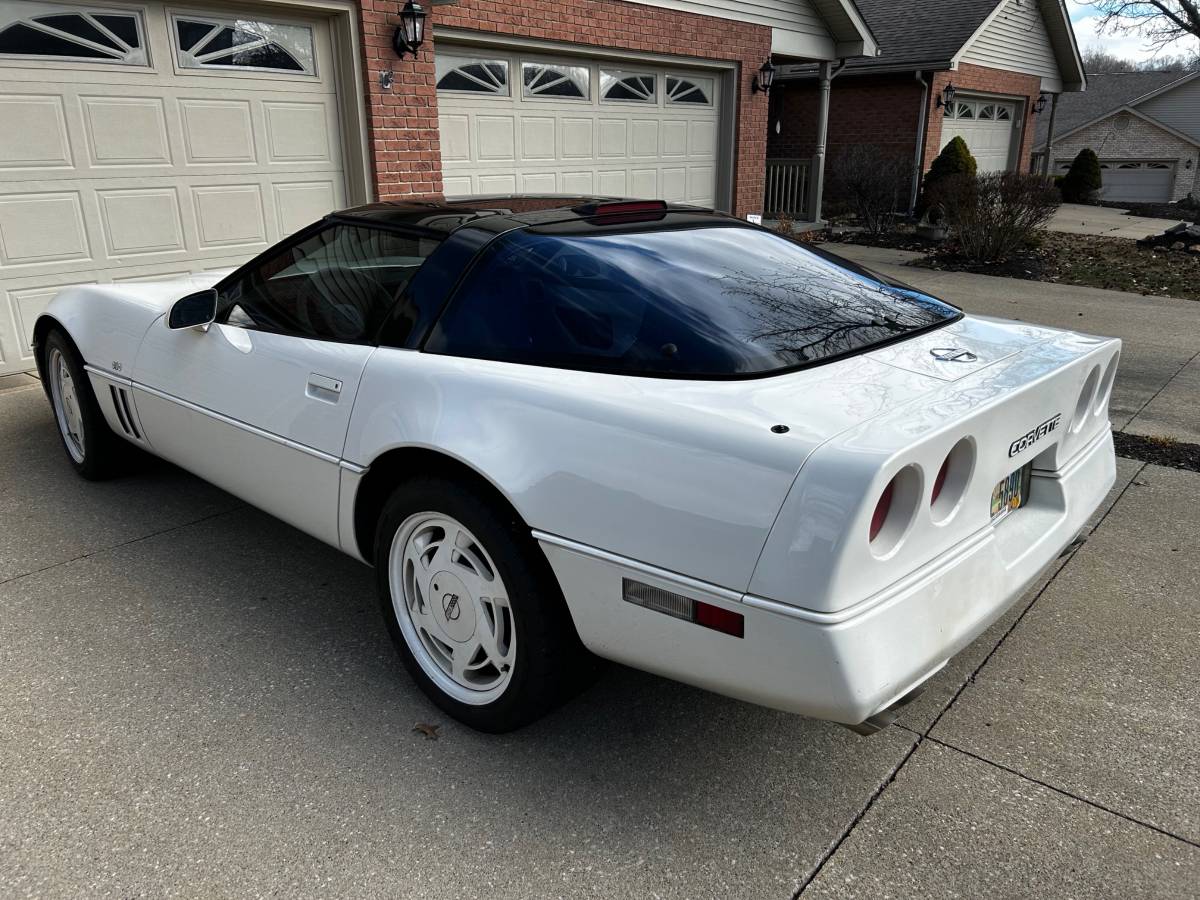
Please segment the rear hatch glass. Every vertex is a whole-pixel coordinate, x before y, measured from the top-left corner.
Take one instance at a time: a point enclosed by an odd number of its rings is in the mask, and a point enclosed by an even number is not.
[[[881,346],[957,319],[960,311],[937,299],[770,232],[717,220],[697,226],[694,217],[686,226],[597,231],[583,234],[544,233],[534,229],[512,231],[493,242],[465,279],[426,344],[428,352],[566,368],[644,375],[702,378],[749,377],[800,368]]]

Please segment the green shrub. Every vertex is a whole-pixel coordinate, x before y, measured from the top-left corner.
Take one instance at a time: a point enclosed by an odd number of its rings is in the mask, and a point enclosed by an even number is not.
[[[1076,156],[1059,186],[1064,202],[1077,203],[1091,202],[1094,198],[1094,192],[1101,190],[1102,182],[1100,165],[1096,153],[1089,148],[1084,148]]]
[[[969,179],[974,178],[977,171],[977,163],[963,140],[956,136],[946,145],[935,159],[924,177],[921,197],[917,211],[918,215],[923,215],[932,208],[938,206],[938,191],[950,180],[957,180],[957,176],[964,176]]]

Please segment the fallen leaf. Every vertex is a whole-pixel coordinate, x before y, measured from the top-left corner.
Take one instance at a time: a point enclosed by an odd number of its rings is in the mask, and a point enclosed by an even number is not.
[[[412,730],[422,734],[429,740],[437,740],[439,736],[438,733],[439,725],[435,724],[422,723],[418,722],[414,726]]]

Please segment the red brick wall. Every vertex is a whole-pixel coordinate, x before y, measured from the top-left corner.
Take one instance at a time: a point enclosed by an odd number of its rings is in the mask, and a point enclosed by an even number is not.
[[[731,61],[739,64],[735,114],[734,213],[741,215],[760,209],[765,175],[767,99],[750,91],[751,78],[770,53],[771,28],[612,0],[460,0],[456,4],[431,8],[429,24],[537,39]],[[401,3],[394,0],[360,0],[368,115],[368,135],[372,146],[376,188],[381,199],[442,193],[432,30],[427,26],[427,39],[415,61],[410,55],[400,62],[390,46]],[[379,88],[378,74],[390,67],[395,71],[395,85],[391,93]]]
[[[842,76],[832,81],[827,161],[835,160],[839,152],[853,145],[869,145],[900,154],[914,154],[922,89],[911,72],[886,76]],[[787,82],[772,105],[767,157],[774,158],[806,157],[814,154],[819,90],[814,81]],[[959,71],[942,71],[931,74],[934,99],[950,81],[959,89],[1026,98],[1020,156],[1017,171],[1027,171],[1034,132],[1030,111],[1039,94],[1040,79],[1033,76],[961,63]],[[940,150],[944,116],[933,102],[928,111],[922,169],[927,169]],[[773,132],[776,118],[781,122],[781,134]]]
[[[835,77],[831,83],[827,161],[836,160],[839,154],[856,145],[879,147],[885,153],[911,159],[914,155],[922,89],[910,73],[907,77],[849,76]],[[808,157],[814,154],[819,107],[819,88],[815,80],[784,82],[777,90],[778,96],[773,98],[769,124],[768,158]],[[775,133],[776,119],[780,124],[780,134]]]
[[[1017,113],[1024,118],[1017,125],[1023,128],[1020,147],[1020,153],[1016,171],[1028,172],[1035,123],[1031,112],[1040,92],[1040,78],[1035,76],[984,67],[963,63],[956,72],[944,71],[935,73],[933,79],[933,97],[937,97],[948,83],[953,82],[955,89],[1025,97],[1024,111]],[[926,136],[923,167],[927,169],[940,150],[944,112],[933,103],[930,107]]]

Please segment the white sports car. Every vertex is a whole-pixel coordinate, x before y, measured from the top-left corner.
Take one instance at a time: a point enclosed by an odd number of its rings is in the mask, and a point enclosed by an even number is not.
[[[1119,341],[975,316],[820,251],[716,212],[646,201],[512,197],[445,203],[379,203],[331,215],[228,273],[155,283],[73,287],[59,294],[35,325],[36,357],[70,462],[87,479],[110,473],[128,442],[163,457],[376,568],[385,618],[408,671],[443,710],[479,730],[502,731],[530,722],[578,689],[600,656],[762,705],[841,722],[867,733],[888,723],[924,682],[993,621],[1077,536],[1116,478],[1107,407],[1120,349]]]

